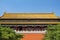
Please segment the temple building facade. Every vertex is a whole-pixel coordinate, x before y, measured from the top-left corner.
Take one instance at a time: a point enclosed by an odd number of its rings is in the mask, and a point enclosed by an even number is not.
[[[0,24],[4,27],[10,27],[10,28],[15,30],[16,33],[40,33],[45,34],[47,26],[50,25],[55,25],[60,24],[60,17],[57,16],[53,13],[6,13],[6,12],[1,16],[0,17]],[[27,39],[26,38],[26,40],[27,40]],[[29,40],[29,39],[28,38],[28,40]],[[37,39],[36,38],[36,40],[37,40]]]

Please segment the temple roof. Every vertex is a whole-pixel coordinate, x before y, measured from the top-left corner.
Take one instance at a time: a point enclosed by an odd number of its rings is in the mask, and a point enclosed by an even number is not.
[[[3,16],[0,17],[2,18],[57,18],[57,16],[53,13],[6,13],[6,11],[3,15]]]

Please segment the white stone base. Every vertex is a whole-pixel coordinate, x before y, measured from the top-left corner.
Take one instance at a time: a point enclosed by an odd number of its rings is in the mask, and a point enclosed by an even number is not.
[[[45,31],[17,31],[15,30],[16,33],[40,33],[45,34],[46,33],[46,29]]]

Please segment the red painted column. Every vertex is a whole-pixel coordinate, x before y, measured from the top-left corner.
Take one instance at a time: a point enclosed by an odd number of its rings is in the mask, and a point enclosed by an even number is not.
[[[16,31],[18,31],[18,27],[17,26],[15,27]]]

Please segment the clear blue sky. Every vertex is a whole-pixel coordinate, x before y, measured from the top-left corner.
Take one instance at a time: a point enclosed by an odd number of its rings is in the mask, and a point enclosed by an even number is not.
[[[60,0],[0,0],[0,16],[3,15],[4,12],[56,12],[54,13],[58,16],[60,16]]]

